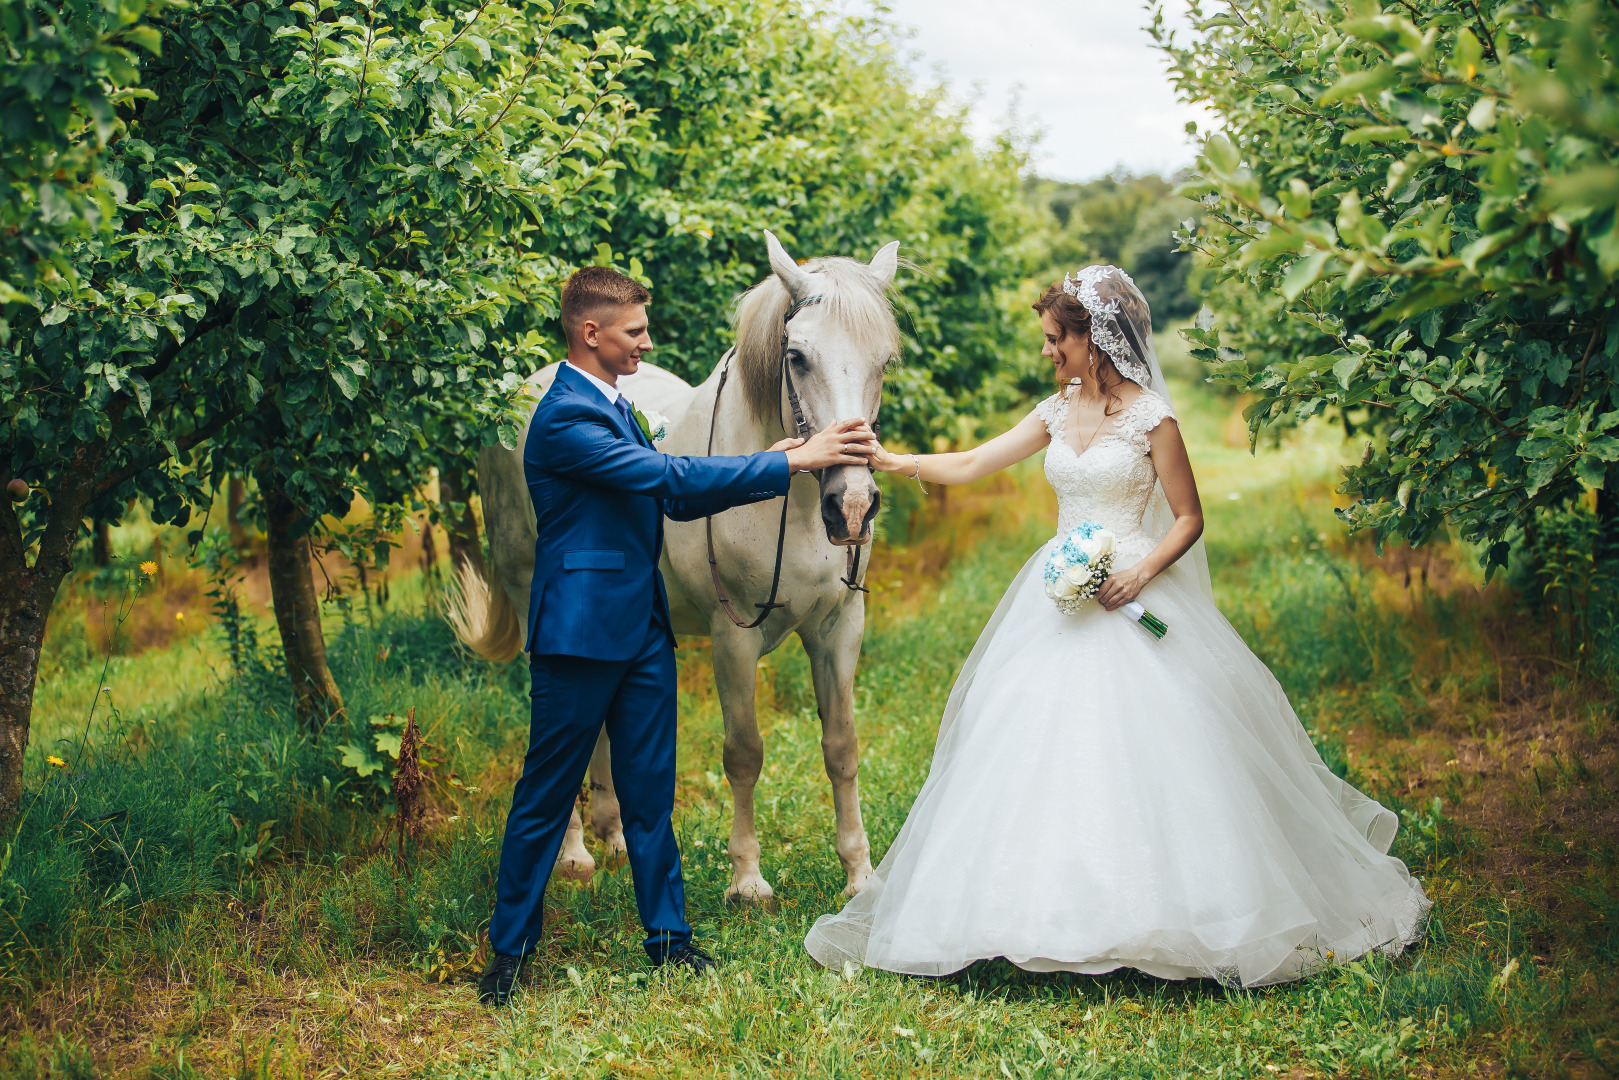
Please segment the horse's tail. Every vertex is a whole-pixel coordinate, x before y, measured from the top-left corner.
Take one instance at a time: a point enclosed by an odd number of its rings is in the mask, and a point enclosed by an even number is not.
[[[488,660],[501,664],[516,657],[522,648],[522,626],[504,587],[496,587],[492,590],[480,570],[467,560],[462,560],[457,568],[455,578],[445,589],[445,616],[461,644]]]

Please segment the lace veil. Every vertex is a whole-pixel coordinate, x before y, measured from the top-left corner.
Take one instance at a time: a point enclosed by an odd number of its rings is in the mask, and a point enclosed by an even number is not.
[[[1174,413],[1173,401],[1154,346],[1150,308],[1143,294],[1124,270],[1110,265],[1091,265],[1063,279],[1064,291],[1084,304],[1092,319],[1091,333],[1093,341],[1106,352],[1122,375],[1161,396]],[[1190,574],[1203,594],[1212,599],[1212,581],[1202,538],[1165,573]],[[1144,517],[1144,525],[1151,535],[1162,540],[1174,523],[1175,516],[1159,483]]]

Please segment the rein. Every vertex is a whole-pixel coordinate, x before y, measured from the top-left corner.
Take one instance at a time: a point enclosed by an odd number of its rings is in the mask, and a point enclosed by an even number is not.
[[[708,562],[718,601],[730,620],[741,629],[759,628],[772,611],[787,606],[777,600],[782,571],[790,492],[783,499],[770,591],[767,601],[753,605],[761,611],[751,622],[739,613],[726,593],[721,577],[714,541],[713,515],[705,517]],[[794,302],[783,317],[781,382],[793,416],[793,428],[798,438],[807,439],[812,432],[793,384],[786,355],[786,323],[803,308],[822,301],[825,297],[817,295]],[[711,418],[707,452],[712,457],[720,401],[735,352],[734,346],[723,358]],[[848,545],[846,576],[839,580],[851,591],[870,592],[858,583],[860,543]]]

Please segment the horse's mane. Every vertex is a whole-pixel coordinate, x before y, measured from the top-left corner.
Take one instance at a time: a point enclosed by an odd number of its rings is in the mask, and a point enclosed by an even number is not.
[[[777,415],[779,408],[784,318],[794,299],[774,273],[740,297],[735,308],[736,364],[751,411],[762,421]],[[880,284],[864,262],[845,257],[824,257],[811,260],[801,267],[806,273],[818,275],[817,289],[828,316],[848,331],[862,349],[893,359],[899,355],[900,334],[884,285]]]

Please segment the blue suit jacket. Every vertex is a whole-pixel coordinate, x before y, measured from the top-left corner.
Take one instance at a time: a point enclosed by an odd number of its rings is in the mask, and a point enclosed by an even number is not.
[[[686,457],[661,454],[586,380],[564,365],[532,416],[524,451],[525,476],[536,513],[538,532],[528,620],[527,651],[533,654],[566,655],[602,660],[631,660],[642,647],[652,618],[670,627],[667,596],[658,566],[663,540],[662,517],[688,521],[738,505],[787,494],[791,475],[784,452],[766,452],[734,457]]]

